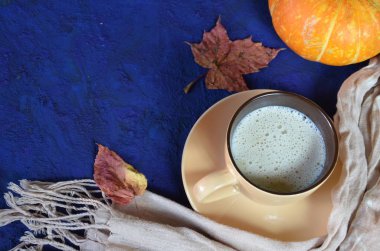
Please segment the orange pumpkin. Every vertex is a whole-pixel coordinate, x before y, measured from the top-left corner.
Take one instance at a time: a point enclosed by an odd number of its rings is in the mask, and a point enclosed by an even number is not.
[[[306,59],[319,62],[330,65],[347,65],[363,61],[372,57],[380,53],[380,0],[269,0],[269,6],[273,24],[277,33],[284,42],[294,51],[299,55]]]

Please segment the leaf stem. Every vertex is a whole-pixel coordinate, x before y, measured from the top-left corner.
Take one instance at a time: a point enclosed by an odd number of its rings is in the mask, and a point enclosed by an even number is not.
[[[201,79],[206,76],[207,72],[204,73],[199,76],[194,80],[192,81],[183,89],[185,94],[189,93],[189,92],[193,86],[195,84]]]

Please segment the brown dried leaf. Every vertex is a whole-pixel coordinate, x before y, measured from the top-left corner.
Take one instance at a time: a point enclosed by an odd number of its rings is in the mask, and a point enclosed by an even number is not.
[[[95,160],[94,167],[94,180],[103,192],[114,202],[121,204],[129,204],[136,195],[142,195],[146,189],[147,185],[147,181],[144,175],[140,173],[130,165],[124,161],[118,154],[99,144],[98,145],[98,153]]]
[[[196,62],[203,67],[210,69],[207,74],[205,82],[208,89],[224,89],[230,91],[240,91],[249,90],[242,75],[259,71],[259,69],[266,67],[272,59],[274,59],[282,49],[273,49],[264,47],[261,43],[254,43],[250,37],[245,39],[232,41],[229,38],[226,30],[221,23],[221,19],[219,18],[214,28],[209,32],[204,33],[202,42],[198,44],[190,44],[193,55]]]

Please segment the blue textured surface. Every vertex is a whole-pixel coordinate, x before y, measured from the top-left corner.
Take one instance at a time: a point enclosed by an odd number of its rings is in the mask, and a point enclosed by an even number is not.
[[[269,12],[265,0],[229,1],[124,1],[17,1],[7,0],[0,3],[0,192],[4,194],[8,182],[23,179],[50,181],[92,177],[94,159],[96,152],[95,142],[101,143],[116,151],[126,160],[146,174],[149,184],[149,189],[184,204],[188,204],[181,182],[180,165],[182,150],[186,137],[194,122],[208,107],[229,94],[225,91],[209,91],[200,83],[186,96],[181,89],[205,70],[194,63],[190,49],[183,41],[200,42],[202,32],[211,28],[220,13],[232,39],[238,39],[253,35],[253,39],[271,47],[285,47],[272,28]],[[343,80],[362,65],[343,67],[330,67],[303,60],[288,49],[280,53],[270,66],[259,73],[245,76],[250,88],[269,88],[293,91],[304,95],[316,101],[332,115],[335,109],[336,94]],[[0,250],[7,250],[16,244],[24,229],[19,223],[0,228]],[[0,199],[0,207],[5,207],[4,200]]]

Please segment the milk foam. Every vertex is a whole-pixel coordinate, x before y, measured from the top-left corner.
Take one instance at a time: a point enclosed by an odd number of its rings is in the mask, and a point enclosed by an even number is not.
[[[302,113],[289,107],[279,106],[269,106],[255,110],[248,114],[240,121],[232,135],[231,144],[231,150],[233,158],[239,169],[247,179],[248,179],[254,184],[265,189],[275,192],[294,192],[305,189],[311,185],[321,176],[326,158],[326,153],[325,144],[320,131],[314,123],[306,116]]]

